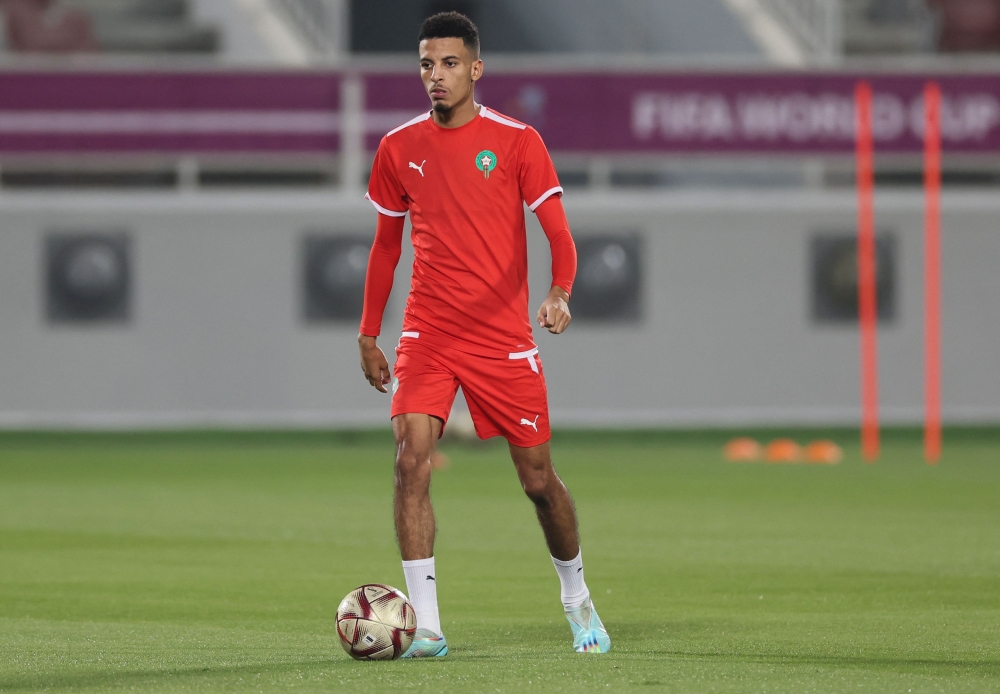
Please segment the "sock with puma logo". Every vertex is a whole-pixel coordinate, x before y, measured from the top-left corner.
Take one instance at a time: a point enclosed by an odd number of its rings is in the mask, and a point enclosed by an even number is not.
[[[568,561],[561,561],[552,556],[552,561],[559,577],[561,585],[561,599],[564,607],[567,611],[585,604],[590,598],[589,591],[584,580],[584,576],[581,550],[575,559]]]
[[[403,570],[407,587],[408,597],[415,610],[418,629],[427,629],[438,635],[443,633],[440,624],[436,586],[436,573],[434,556],[426,559],[407,561],[402,561]]]

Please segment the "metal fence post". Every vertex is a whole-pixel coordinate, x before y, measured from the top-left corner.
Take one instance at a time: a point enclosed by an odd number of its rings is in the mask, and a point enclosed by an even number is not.
[[[365,101],[363,77],[356,73],[348,73],[343,76],[340,89],[341,128],[340,133],[341,189],[348,194],[361,194],[364,163],[364,105]]]

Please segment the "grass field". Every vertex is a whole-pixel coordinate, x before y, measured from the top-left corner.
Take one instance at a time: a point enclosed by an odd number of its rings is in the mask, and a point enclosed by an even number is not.
[[[356,663],[338,645],[333,618],[340,598],[361,582],[386,582],[404,588],[391,525],[391,441],[382,434],[0,435],[0,691],[417,691],[914,692],[1000,692],[1000,430],[948,431],[944,459],[936,469],[922,464],[918,433],[890,432],[879,465],[863,465],[851,432],[823,432],[844,444],[848,455],[839,466],[738,465],[721,462],[722,433],[561,434],[553,441],[557,466],[573,492],[580,512],[588,582],[615,646],[604,656],[575,655],[558,600],[558,583],[530,508],[501,445],[450,446],[451,467],[435,475],[434,492],[440,527],[437,551],[442,617],[452,654],[438,661]],[[804,441],[818,432],[797,432]]]

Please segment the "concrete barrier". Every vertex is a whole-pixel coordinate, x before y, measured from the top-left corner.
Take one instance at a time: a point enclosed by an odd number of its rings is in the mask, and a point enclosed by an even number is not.
[[[305,236],[324,231],[372,235],[376,214],[364,200],[332,193],[0,193],[0,427],[381,426],[387,423],[390,399],[370,388],[359,372],[354,323],[306,323],[302,308],[302,246]],[[634,426],[699,426],[794,423],[840,424],[858,421],[858,337],[851,324],[817,324],[810,310],[810,246],[814,234],[854,230],[855,204],[852,192],[785,190],[648,193],[567,193],[566,204],[573,232],[578,237],[621,232],[640,236],[644,281],[638,321],[619,323],[576,323],[562,337],[536,333],[548,380],[554,425]],[[948,422],[1000,422],[1000,236],[996,224],[1000,201],[989,192],[948,192],[943,198],[943,415]],[[881,328],[882,413],[886,422],[919,422],[922,410],[922,199],[918,193],[883,193],[877,198],[878,228],[895,234],[897,291],[895,319]],[[131,301],[128,322],[94,324],[50,323],[46,317],[44,252],[48,234],[103,229],[127,231],[131,256]],[[380,342],[390,358],[398,336],[412,255],[405,249]],[[547,290],[549,269],[545,238],[529,213],[529,258],[533,308]]]

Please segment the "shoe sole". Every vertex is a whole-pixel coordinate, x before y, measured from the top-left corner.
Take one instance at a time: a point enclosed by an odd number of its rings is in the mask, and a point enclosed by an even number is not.
[[[446,644],[441,651],[432,654],[410,655],[404,655],[400,658],[410,659],[425,658],[442,657],[448,655],[448,647]]]

